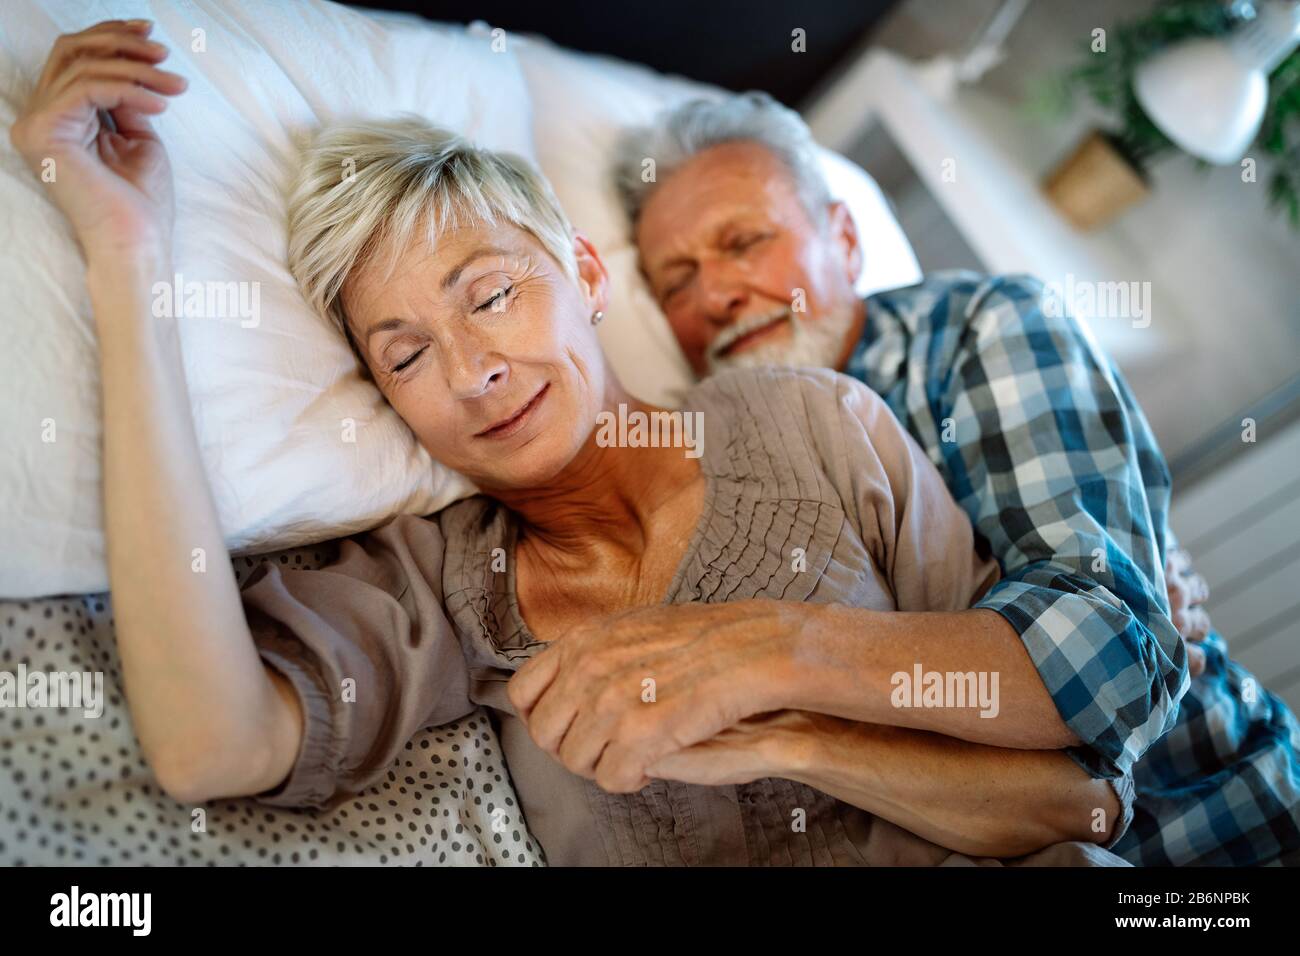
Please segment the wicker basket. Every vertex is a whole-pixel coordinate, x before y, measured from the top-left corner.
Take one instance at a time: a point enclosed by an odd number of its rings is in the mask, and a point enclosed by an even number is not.
[[[1126,209],[1148,195],[1149,187],[1145,177],[1116,147],[1110,137],[1098,131],[1093,131],[1081,141],[1071,154],[1048,175],[1043,184],[1043,191],[1065,218],[1081,231],[1090,231],[1108,223]]]

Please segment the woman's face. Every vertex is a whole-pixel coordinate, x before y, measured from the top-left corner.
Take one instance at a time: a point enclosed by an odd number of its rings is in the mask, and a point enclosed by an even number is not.
[[[484,490],[536,487],[546,483],[572,461],[589,436],[606,399],[607,371],[590,319],[594,311],[604,308],[607,281],[603,266],[585,238],[574,240],[581,282],[577,285],[529,232],[506,224],[460,228],[440,235],[433,250],[425,240],[401,253],[391,277],[385,277],[383,265],[373,263],[353,272],[344,285],[341,298],[358,346],[383,394],[434,459],[467,476]]]

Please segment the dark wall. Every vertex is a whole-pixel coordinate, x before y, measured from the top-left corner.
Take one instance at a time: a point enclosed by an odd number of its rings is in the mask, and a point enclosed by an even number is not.
[[[415,12],[434,20],[467,23],[477,19],[512,32],[541,34],[566,47],[611,55],[735,90],[763,89],[790,105],[797,107],[833,66],[860,43],[864,35],[897,0],[806,0],[757,0],[708,3],[703,0],[663,0],[654,3],[631,0],[575,0],[563,3],[513,0],[359,0],[350,5]],[[806,31],[806,53],[793,54],[791,32],[797,27]]]

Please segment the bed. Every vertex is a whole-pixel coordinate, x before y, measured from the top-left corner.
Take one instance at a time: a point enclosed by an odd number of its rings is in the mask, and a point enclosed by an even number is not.
[[[605,254],[618,294],[601,336],[612,363],[630,389],[644,399],[670,405],[689,380],[683,363],[636,267],[634,251],[612,193],[590,170],[608,153],[620,125],[647,121],[665,104],[717,91],[625,63],[566,52],[539,38],[510,38],[498,52],[491,27],[452,27],[361,13],[316,0],[256,7],[251,0],[108,0],[89,9],[71,0],[12,0],[0,34],[0,122],[9,123],[54,37],[108,17],[150,17],[177,54],[169,66],[193,79],[188,110],[175,110],[164,133],[177,175],[178,237],[192,230],[217,238],[177,249],[177,267],[196,275],[254,277],[265,311],[257,325],[207,317],[181,324],[186,370],[202,450],[238,580],[265,561],[310,568],[327,563],[340,540],[400,512],[426,514],[471,490],[412,446],[410,437],[357,374],[349,349],[306,310],[283,266],[281,189],[293,166],[295,135],[335,115],[382,102],[386,110],[414,110],[456,129],[468,124],[480,142],[525,153],[546,172],[566,210]],[[7,209],[0,286],[13,291],[5,327],[13,342],[40,341],[41,349],[0,349],[0,423],[10,447],[0,468],[0,675],[102,673],[102,713],[90,718],[74,707],[0,706],[0,865],[545,865],[522,817],[487,713],[419,732],[381,785],[331,811],[285,810],[236,799],[191,806],[172,801],[155,783],[134,736],[118,664],[99,506],[98,368],[78,254],[64,224],[8,146],[0,147],[0,201]],[[834,192],[849,203],[870,246],[861,292],[905,285],[920,277],[916,261],[878,186],[859,168],[828,152],[824,162]]]
[[[420,731],[381,784],[330,812],[270,807],[247,799],[189,806],[170,799],[156,784],[136,742],[125,698],[114,638],[111,594],[107,593],[0,602],[0,670],[12,672],[96,671],[104,674],[102,714],[92,718],[73,708],[0,708],[0,865],[352,865],[543,866],[541,847],[527,834],[488,714],[482,710],[453,723]],[[329,543],[233,560],[238,581],[265,561],[312,569],[328,561],[338,545]]]

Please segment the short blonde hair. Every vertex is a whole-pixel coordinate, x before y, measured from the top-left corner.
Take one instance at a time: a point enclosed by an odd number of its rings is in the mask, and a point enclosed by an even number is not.
[[[531,233],[576,283],[577,277],[572,230],[547,182],[522,157],[477,148],[461,137],[413,116],[332,126],[320,132],[307,148],[288,202],[288,265],[310,306],[337,324],[366,366],[352,336],[340,296],[348,275],[387,249],[389,271],[422,227],[431,246],[440,232],[473,223],[510,223]]]

